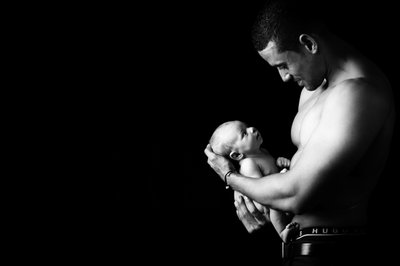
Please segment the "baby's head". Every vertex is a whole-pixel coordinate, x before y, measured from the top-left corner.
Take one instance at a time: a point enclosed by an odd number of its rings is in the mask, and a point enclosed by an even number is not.
[[[253,127],[249,127],[244,123],[240,121],[236,120],[226,122],[217,127],[213,133],[209,142],[213,151],[217,154],[236,160],[240,160],[248,154],[258,152],[263,141],[261,135],[258,130]]]

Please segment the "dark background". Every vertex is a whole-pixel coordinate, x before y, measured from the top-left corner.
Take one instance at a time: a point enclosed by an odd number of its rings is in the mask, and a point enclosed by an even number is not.
[[[274,266],[280,260],[280,242],[271,226],[253,235],[248,234],[235,215],[232,191],[224,189],[224,184],[209,167],[203,151],[213,130],[223,121],[240,119],[257,128],[263,133],[264,145],[274,156],[292,157],[295,149],[290,140],[290,129],[297,107],[300,90],[296,85],[283,83],[276,70],[263,61],[253,49],[250,40],[250,28],[261,1],[187,1],[183,3],[162,1],[135,4],[128,6],[106,5],[84,6],[64,15],[67,19],[58,27],[64,52],[66,85],[69,89],[66,97],[73,97],[75,101],[62,115],[67,124],[61,129],[69,134],[64,143],[66,168],[60,191],[54,190],[54,197],[60,198],[59,218],[65,226],[56,237],[69,244],[66,253],[86,255],[87,260],[135,261],[142,256],[148,265],[157,260],[188,265],[199,262],[259,263],[269,259]],[[346,1],[330,1],[325,4],[327,20],[332,29],[374,60],[388,74],[398,103],[398,84],[396,64],[399,60],[395,27],[397,20],[394,5],[389,1],[358,3]],[[395,215],[396,205],[395,177],[390,172],[395,170],[394,148],[371,204],[370,217],[370,231],[381,248],[377,254],[381,255],[389,240],[397,236]],[[398,147],[398,126],[392,147]]]

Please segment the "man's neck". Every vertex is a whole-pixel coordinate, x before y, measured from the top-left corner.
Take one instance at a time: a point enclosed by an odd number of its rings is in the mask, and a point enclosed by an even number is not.
[[[327,68],[326,79],[327,81],[325,87],[333,87],[344,80],[358,75],[353,72],[351,66],[351,62],[354,62],[356,57],[360,56],[358,52],[350,45],[335,35],[331,34],[324,40],[325,46],[325,64]],[[331,49],[332,46],[335,49]]]

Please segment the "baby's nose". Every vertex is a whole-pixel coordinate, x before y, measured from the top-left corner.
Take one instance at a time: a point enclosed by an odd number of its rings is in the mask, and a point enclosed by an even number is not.
[[[250,132],[252,133],[254,133],[258,130],[256,128],[252,127],[250,127]]]

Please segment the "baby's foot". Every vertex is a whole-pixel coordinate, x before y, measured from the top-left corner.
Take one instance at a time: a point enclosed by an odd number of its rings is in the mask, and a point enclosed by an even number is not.
[[[280,234],[280,236],[284,243],[286,243],[292,239],[296,232],[298,232],[299,226],[299,224],[295,222],[290,222]]]

